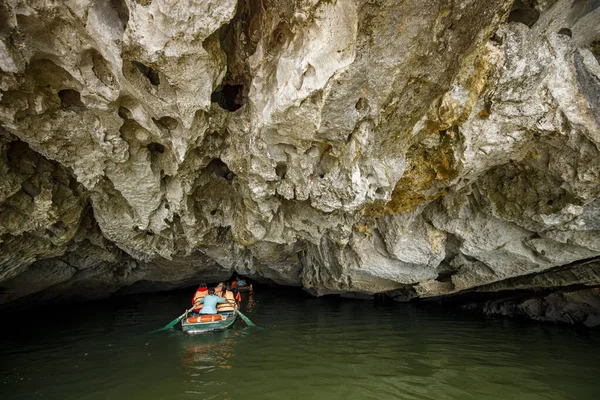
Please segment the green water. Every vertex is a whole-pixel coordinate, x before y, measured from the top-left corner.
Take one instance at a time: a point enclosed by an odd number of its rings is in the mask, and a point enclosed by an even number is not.
[[[152,335],[145,332],[162,326],[181,313],[193,293],[189,292],[136,296],[63,309],[42,310],[17,319],[11,315],[3,316],[0,356],[0,399],[273,399],[600,399],[600,332],[575,330],[565,327],[455,314],[444,310],[403,305],[378,305],[373,302],[316,298],[265,291],[247,296],[243,311],[258,325],[265,327],[264,331],[248,330],[240,319],[230,331],[194,336],[185,335],[180,330]]]

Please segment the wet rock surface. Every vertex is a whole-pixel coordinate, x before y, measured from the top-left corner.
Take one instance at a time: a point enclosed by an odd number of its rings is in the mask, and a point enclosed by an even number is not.
[[[181,287],[203,280],[225,279],[235,272],[260,280],[303,287],[316,295],[334,293],[360,295],[386,293],[400,300],[446,296],[498,283],[510,290],[521,285],[520,279],[600,256],[600,69],[598,58],[600,8],[586,1],[334,1],[191,1],[151,0],[44,2],[8,0],[0,9],[0,303],[42,301],[59,298],[98,298],[112,294]],[[584,297],[562,295],[561,301],[576,305],[598,293],[586,288]],[[583,283],[557,277],[550,285],[555,289]],[[534,315],[534,307],[518,305],[523,314]],[[600,284],[596,276],[586,286]]]

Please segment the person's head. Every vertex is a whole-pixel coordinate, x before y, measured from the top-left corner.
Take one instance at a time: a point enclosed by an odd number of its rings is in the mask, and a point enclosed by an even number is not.
[[[214,295],[214,290],[213,288],[209,288],[208,290],[208,294],[210,295]]]
[[[226,290],[231,290],[231,284],[227,283],[226,286]]]

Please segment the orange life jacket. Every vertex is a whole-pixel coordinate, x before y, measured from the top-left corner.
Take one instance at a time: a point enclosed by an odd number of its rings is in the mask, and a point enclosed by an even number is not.
[[[217,304],[217,311],[220,312],[225,312],[234,311],[235,309],[235,301],[233,293],[230,291],[226,291],[225,294],[225,298],[227,302]]]
[[[207,296],[208,294],[208,288],[199,288],[196,292],[192,300],[192,305],[196,305],[196,302],[200,299]],[[203,304],[198,304],[194,311],[199,312],[203,306]]]

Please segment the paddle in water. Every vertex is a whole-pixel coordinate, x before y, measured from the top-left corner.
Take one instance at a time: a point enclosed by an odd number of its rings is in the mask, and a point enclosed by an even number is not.
[[[196,306],[194,306],[182,314],[182,315],[175,319],[165,326],[161,328],[154,330],[148,333],[153,333],[167,330],[171,329],[173,327],[187,315],[187,313],[191,311]]]
[[[238,310],[236,310],[237,313],[244,321],[249,327],[254,327],[260,329],[264,329],[262,328],[257,326],[246,316]]]

